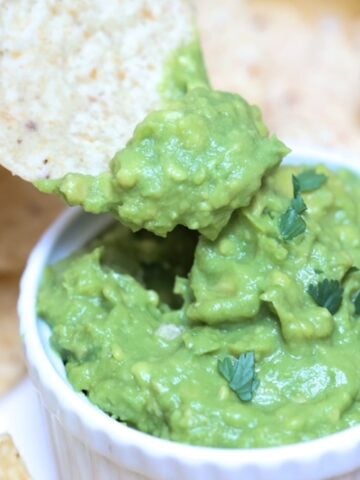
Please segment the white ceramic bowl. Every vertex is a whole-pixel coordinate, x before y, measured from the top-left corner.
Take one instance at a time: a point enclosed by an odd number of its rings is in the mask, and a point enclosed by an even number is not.
[[[102,230],[111,220],[106,216],[94,216],[84,213],[79,209],[70,209],[46,232],[31,254],[21,282],[21,292],[19,302],[19,311],[22,337],[30,376],[44,406],[54,443],[61,480],[138,480],[142,479],[155,480],[296,480],[324,479],[341,475],[343,479],[360,478],[360,425],[339,433],[305,443],[273,448],[257,449],[217,449],[184,445],[150,436],[115,421],[89,402],[85,396],[74,392],[67,380],[62,362],[49,345],[49,328],[36,317],[36,299],[38,287],[44,268],[48,263],[52,263],[76,250]],[[302,164],[325,163],[331,167],[344,166],[360,173],[360,164],[355,160],[340,159],[327,154],[291,154],[286,163]]]

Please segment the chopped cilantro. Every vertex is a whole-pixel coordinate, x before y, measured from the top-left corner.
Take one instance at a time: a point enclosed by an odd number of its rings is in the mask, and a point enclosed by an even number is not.
[[[291,202],[289,207],[284,214],[281,215],[279,223],[279,227],[282,238],[286,241],[290,240],[303,233],[306,229],[306,224],[304,220],[301,215],[306,211],[306,205],[301,195],[300,190],[300,184],[296,176],[292,176],[293,188],[293,194],[294,196]]]
[[[256,377],[255,370],[255,356],[254,352],[248,352],[241,354],[238,359],[232,356],[225,356],[222,360],[218,360],[218,371],[222,374],[229,384],[229,386],[237,395],[241,401],[246,402],[251,401],[255,392],[259,385],[259,381]]]
[[[359,291],[356,296],[354,300],[355,311],[355,315],[360,315],[360,291]]]
[[[297,177],[299,184],[299,192],[307,192],[315,190],[321,187],[327,180],[327,176],[323,174],[318,174],[314,169],[310,169],[300,173]]]
[[[290,206],[285,213],[281,215],[279,225],[280,234],[285,241],[290,240],[303,233],[306,229],[306,224],[301,215],[305,212],[307,208],[303,198],[302,198],[301,193],[311,191],[321,187],[326,182],[327,178],[325,174],[318,174],[315,170],[311,169],[303,172],[297,176],[292,175],[293,191],[293,198],[291,201]]]
[[[293,187],[294,197],[291,202],[291,205],[295,211],[299,214],[301,214],[305,212],[307,208],[305,203],[301,195],[301,192],[300,183],[297,177],[293,175],[292,177]]]
[[[303,214],[306,210],[307,208],[305,203],[302,197],[299,195],[300,196],[296,197],[292,200],[290,208],[292,208],[299,216]]]
[[[293,193],[294,198],[298,197],[300,195],[301,191],[299,179],[294,175],[292,175]]]
[[[279,226],[282,238],[287,241],[292,239],[301,234],[306,230],[306,224],[301,216],[293,207],[289,207],[288,209],[280,218]]]
[[[336,313],[340,307],[342,302],[343,288],[338,280],[331,280],[326,279],[316,284],[311,284],[308,288],[308,292],[317,304],[322,307],[326,308],[332,314]]]

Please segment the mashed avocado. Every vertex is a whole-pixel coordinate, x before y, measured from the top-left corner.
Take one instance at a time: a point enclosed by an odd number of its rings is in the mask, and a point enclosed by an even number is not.
[[[62,195],[70,204],[80,204],[91,213],[110,212],[122,222],[74,256],[46,269],[38,300],[39,314],[52,326],[52,344],[63,359],[71,385],[115,419],[156,436],[186,443],[216,447],[263,447],[308,440],[360,423],[360,379],[356,368],[360,360],[360,180],[347,171],[332,172],[320,165],[315,169],[277,167],[288,150],[276,137],[270,137],[257,109],[235,94],[214,91],[208,83],[198,43],[180,49],[167,65],[162,86],[163,108],[150,114],[136,128],[132,139],[112,160],[109,171],[95,177],[70,173],[61,179],[39,182],[40,189]]]
[[[69,173],[63,179],[38,181],[37,186],[43,191],[56,193],[64,197],[69,204],[82,205],[86,211],[95,213],[111,212],[125,225],[136,231],[143,228],[163,237],[179,224],[200,232],[209,239],[214,239],[228,222],[233,211],[250,203],[251,198],[258,189],[265,174],[278,165],[289,150],[274,136],[270,137],[257,107],[251,106],[239,95],[213,91],[207,83],[200,51],[196,43],[179,50],[169,62],[161,89],[163,96],[164,106],[161,110],[150,113],[136,129],[132,138],[124,149],[117,153],[111,162],[109,171],[96,176]]]
[[[357,366],[360,361],[360,179],[347,171],[332,172],[321,166],[314,169],[281,167],[267,176],[249,206],[236,211],[215,240],[179,226],[164,239],[143,231],[134,234],[122,226],[115,227],[74,256],[48,268],[38,298],[39,314],[51,325],[53,346],[63,358],[70,382],[93,402],[116,419],[153,435],[191,444],[218,447],[249,447],[272,446],[312,439],[360,423],[360,379]],[[238,367],[237,374],[237,382],[229,371]]]

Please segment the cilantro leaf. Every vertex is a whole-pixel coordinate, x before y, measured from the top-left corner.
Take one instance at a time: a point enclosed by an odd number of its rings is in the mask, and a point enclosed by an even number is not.
[[[306,211],[307,207],[301,195],[299,194],[292,199],[291,204],[291,208],[293,209],[300,215]]]
[[[327,180],[327,176],[323,174],[318,174],[314,169],[310,169],[300,173],[297,177],[299,184],[299,192],[307,192],[315,190],[321,187]]]
[[[279,228],[282,238],[286,241],[290,240],[303,233],[306,229],[306,224],[304,220],[301,216],[307,209],[306,205],[301,195],[300,183],[297,177],[293,175],[292,177],[293,189],[293,199],[292,199],[289,207],[284,214],[281,215],[279,223]]]
[[[355,310],[355,315],[360,315],[360,291],[359,291],[356,296],[354,300]]]
[[[306,223],[298,212],[291,206],[290,206],[285,213],[281,215],[279,225],[280,232],[283,239],[287,241],[292,239],[303,233],[306,229]]]
[[[291,206],[298,214],[302,214],[306,211],[307,207],[301,195],[301,190],[300,183],[297,177],[293,175],[292,177],[294,197],[291,202]]]
[[[293,175],[292,175],[293,193],[294,198],[296,198],[301,193],[300,182],[297,176]]]
[[[222,360],[218,360],[218,371],[222,374],[229,384],[229,386],[243,402],[251,401],[255,392],[259,385],[259,381],[256,377],[255,370],[255,356],[254,352],[248,352],[241,354],[238,359],[232,356],[225,356]]]
[[[219,360],[218,363],[218,368],[220,372],[229,383],[231,382],[233,376],[236,360],[233,356],[228,356],[223,359],[224,360]]]
[[[338,280],[331,280],[326,279],[316,284],[310,284],[308,288],[308,292],[317,304],[322,307],[326,308],[332,314],[336,313],[340,307],[342,302],[343,288]]]

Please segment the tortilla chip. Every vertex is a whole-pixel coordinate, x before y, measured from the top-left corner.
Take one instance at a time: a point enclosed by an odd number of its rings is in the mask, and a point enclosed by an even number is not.
[[[360,71],[360,4],[358,0],[317,0],[222,0],[194,0],[198,8],[200,29],[205,53],[205,58],[213,84],[216,88],[238,92],[262,109],[266,125],[291,147],[325,148],[341,154],[360,155],[360,91],[359,87]]]
[[[16,309],[16,305],[18,293],[18,289],[19,277],[4,277],[0,276],[0,329],[1,333],[0,338],[0,395],[5,393],[20,380],[25,373],[25,369],[22,352]]]
[[[62,210],[64,204],[59,200],[54,197],[43,194],[39,192],[31,185],[12,175],[5,168],[0,167],[0,223],[1,227],[0,244],[0,275],[19,274],[23,269],[29,253],[32,248],[46,228]]]
[[[162,105],[159,87],[163,79],[165,65],[170,55],[181,46],[194,40],[192,9],[189,0],[109,0],[81,0],[61,2],[37,0],[35,9],[33,0],[11,0],[1,10],[0,42],[3,48],[0,60],[0,163],[13,172],[30,181],[47,178],[59,178],[70,172],[97,174],[107,169],[108,164],[118,150],[123,148],[132,135],[134,128],[148,113]]]
[[[11,438],[8,434],[0,435],[0,480],[30,480],[30,477],[27,471],[24,463]]]

